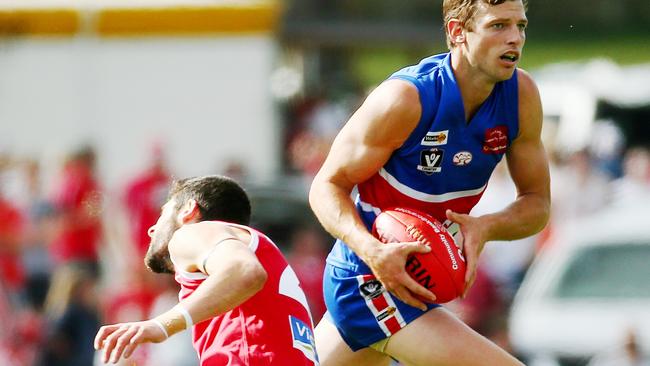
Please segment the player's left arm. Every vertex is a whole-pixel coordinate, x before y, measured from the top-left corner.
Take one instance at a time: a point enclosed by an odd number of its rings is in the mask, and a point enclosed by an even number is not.
[[[172,309],[152,319],[140,322],[111,325],[102,327],[95,340],[95,349],[103,349],[103,360],[115,362],[122,357],[128,358],[140,343],[160,343],[172,335],[186,329],[186,315],[195,324],[228,311],[243,303],[263,288],[267,278],[267,273],[253,252],[249,249],[248,244],[241,241],[233,234],[221,230],[215,235],[208,230],[189,230],[183,227],[175,233],[170,246],[170,252],[176,251],[174,258],[186,264],[182,267],[193,267],[208,275],[201,285],[189,296]]]
[[[538,90],[532,78],[523,70],[518,70],[519,88],[519,134],[510,146],[506,154],[509,171],[517,190],[517,199],[503,210],[478,217],[460,214],[447,210],[447,217],[460,225],[464,238],[464,250],[467,262],[466,284],[465,293],[474,282],[479,256],[486,242],[496,240],[517,240],[537,233],[543,229],[548,221],[550,210],[550,182],[548,164],[544,147],[541,140],[542,112],[541,102]]]

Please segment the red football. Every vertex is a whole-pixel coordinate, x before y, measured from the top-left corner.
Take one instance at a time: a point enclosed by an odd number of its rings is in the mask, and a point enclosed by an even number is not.
[[[408,208],[394,208],[380,212],[373,225],[373,235],[385,243],[404,242],[410,242],[417,241],[433,249],[428,253],[423,254],[419,253],[409,256],[406,263],[406,270],[412,278],[435,294],[437,303],[443,303],[451,301],[461,295],[464,288],[466,265],[461,249],[457,246],[452,236],[437,220],[426,214]]]

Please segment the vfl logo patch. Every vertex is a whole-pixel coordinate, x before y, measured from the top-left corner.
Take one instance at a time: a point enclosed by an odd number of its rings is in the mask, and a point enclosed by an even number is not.
[[[420,161],[420,165],[417,166],[417,169],[423,172],[428,175],[430,175],[433,173],[437,173],[441,171],[441,165],[443,158],[445,152],[441,149],[433,148],[429,150],[425,150],[421,151]]]
[[[500,154],[505,153],[508,145],[508,127],[504,125],[500,125],[493,128],[488,128],[485,132],[485,139],[482,151],[487,154]]]
[[[317,365],[319,364],[315,346],[313,333],[311,327],[309,326],[301,320],[290,315],[289,319],[292,335],[293,343],[293,347],[302,352],[306,357]]]
[[[463,151],[456,153],[453,157],[452,161],[454,165],[459,166],[465,166],[469,164],[472,160],[473,157],[471,153],[467,151]]]
[[[443,145],[447,144],[448,140],[449,131],[447,130],[442,131],[428,132],[421,141],[421,145],[426,146],[436,146]]]
[[[381,295],[384,291],[383,285],[376,279],[373,279],[361,284],[359,287],[361,294],[367,299],[372,299],[376,298]]]

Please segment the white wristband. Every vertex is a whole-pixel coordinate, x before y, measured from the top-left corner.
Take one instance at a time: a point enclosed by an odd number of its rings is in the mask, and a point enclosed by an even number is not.
[[[163,324],[159,320],[155,319],[152,319],[153,322],[161,329],[165,336],[165,339],[169,338],[169,335],[166,329]]]
[[[175,309],[182,314],[185,320],[185,329],[187,329],[191,328],[194,324],[191,316],[187,310],[179,304],[175,306]]]

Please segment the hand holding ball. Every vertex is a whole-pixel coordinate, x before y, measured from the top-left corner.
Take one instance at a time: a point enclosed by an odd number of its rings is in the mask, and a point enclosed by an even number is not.
[[[394,208],[382,212],[376,219],[373,225],[373,235],[384,243],[399,242],[412,242],[417,241],[430,247],[431,251],[427,253],[417,253],[409,256],[406,263],[406,270],[412,278],[435,294],[437,303],[449,302],[462,294],[464,290],[466,265],[461,249],[457,245],[452,237],[440,223],[429,215],[408,208]]]

